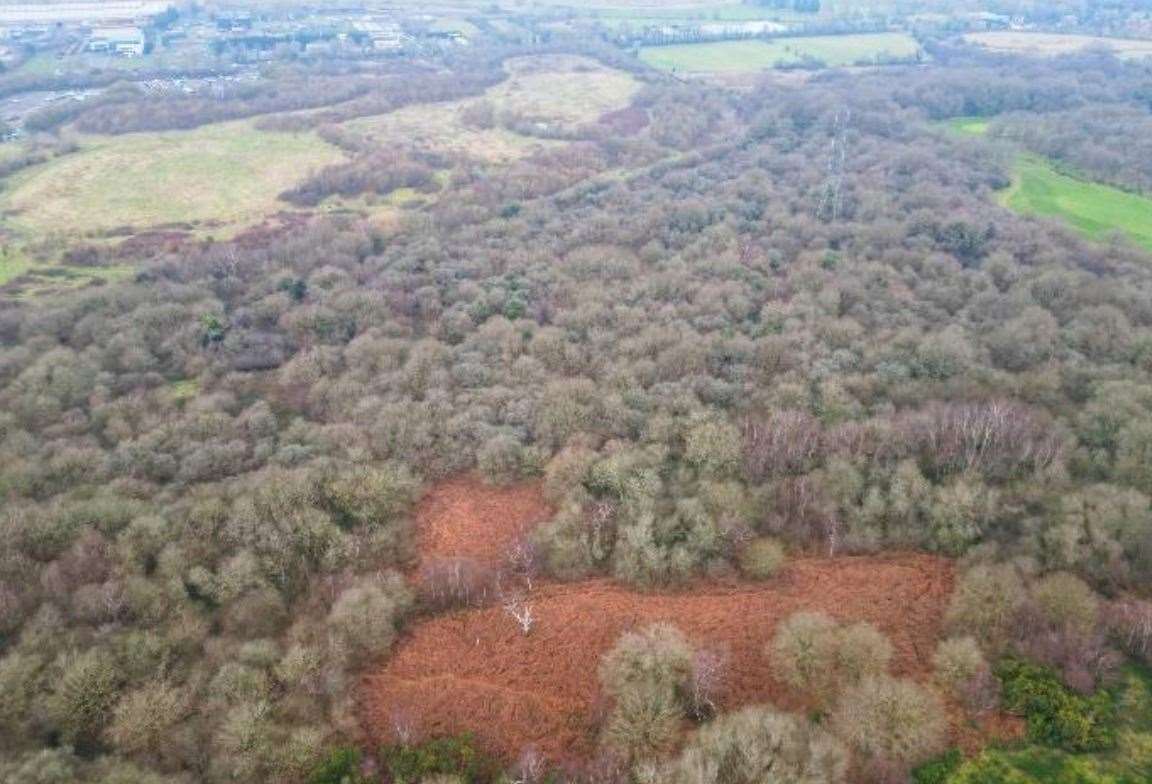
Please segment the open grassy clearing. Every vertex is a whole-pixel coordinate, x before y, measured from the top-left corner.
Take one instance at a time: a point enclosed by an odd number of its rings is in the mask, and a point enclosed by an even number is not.
[[[627,106],[640,88],[639,83],[627,73],[608,68],[586,58],[567,56],[514,58],[505,65],[511,75],[509,79],[493,88],[484,96],[497,107],[569,126],[593,122],[604,114]]]
[[[0,246],[0,286],[4,285],[16,278],[28,272],[32,264],[26,255],[16,247],[6,246]]]
[[[433,104],[413,105],[387,114],[355,119],[347,127],[382,143],[405,144],[423,149],[464,153],[490,162],[506,162],[526,156],[534,150],[557,142],[519,134],[496,124],[491,127],[478,127],[465,119],[468,108],[487,102],[498,113],[512,113],[552,127],[571,128],[596,121],[602,114],[628,106],[640,86],[630,75],[605,67],[585,58],[562,56],[515,58],[506,64],[510,77],[478,98]]]
[[[1106,185],[1085,180],[1059,170],[1048,160],[1032,154],[1019,154],[1013,167],[1012,185],[997,196],[1001,204],[1020,213],[1058,218],[1086,236],[1097,239],[1115,230],[1124,233],[1141,246],[1152,250],[1152,199]],[[956,117],[942,124],[952,132],[968,135],[985,135],[991,122],[988,118],[971,117]]]
[[[1098,238],[1112,231],[1119,231],[1131,237],[1138,244],[1152,251],[1152,199],[1101,184],[1082,180],[1058,171],[1048,162],[1036,156],[1022,154],[1014,168],[1012,186],[1000,195],[1001,203],[1021,213],[1059,218],[1086,236]]]
[[[987,133],[990,123],[989,118],[979,117],[957,117],[946,121],[945,125],[954,132],[961,134],[968,135],[981,136]]]
[[[26,300],[70,291],[101,283],[110,283],[130,279],[135,273],[135,267],[131,265],[116,265],[104,267],[70,267],[58,265],[30,265],[21,275],[14,286],[10,286],[9,294],[13,299]]]
[[[1041,56],[1053,56],[1075,52],[1090,46],[1103,46],[1111,49],[1120,57],[1137,59],[1152,56],[1152,40],[1143,40],[1032,32],[993,31],[967,34],[965,40],[983,46],[993,51]]]
[[[712,5],[705,4],[683,5],[617,7],[594,8],[593,13],[606,19],[625,19],[631,22],[642,20],[677,21],[689,20],[696,21],[749,21],[776,18],[781,12],[768,6],[724,3]]]
[[[209,56],[191,46],[177,49],[159,48],[142,56],[132,57],[118,57],[109,55],[83,52],[60,57],[52,53],[39,53],[23,62],[18,70],[20,74],[43,76],[86,71],[112,71],[135,72],[195,67],[211,64]]]
[[[393,141],[422,150],[462,153],[494,163],[508,162],[527,156],[533,151],[555,142],[526,137],[501,128],[484,129],[468,127],[460,116],[463,106],[457,102],[439,104],[427,104],[405,107],[389,114],[360,118],[347,123],[348,127],[380,143]]]
[[[276,196],[303,178],[309,171],[341,160],[344,154],[315,135],[260,132],[246,122],[210,125],[195,130],[81,138],[79,151],[14,175],[0,199],[0,204],[15,229],[38,236],[62,233],[94,234],[126,226],[139,228],[181,223],[217,229],[244,226],[281,208]]]
[[[792,21],[802,16],[794,12],[765,6],[721,4],[713,6],[673,6],[653,8],[620,8],[580,9],[608,27],[642,27],[669,24],[705,24],[773,21],[777,22]]]
[[[881,33],[852,35],[782,38],[770,40],[749,40],[653,47],[641,49],[641,59],[654,67],[674,71],[701,72],[733,72],[759,70],[793,64],[808,58],[815,58],[832,67],[874,62],[887,57],[909,58],[919,53],[919,46],[911,37],[901,33]]]

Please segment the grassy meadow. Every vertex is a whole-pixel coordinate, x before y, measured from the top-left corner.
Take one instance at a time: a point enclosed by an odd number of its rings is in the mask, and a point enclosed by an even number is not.
[[[986,134],[990,125],[990,119],[982,117],[957,117],[946,121],[945,125],[953,132],[965,135],[981,136]]]
[[[32,265],[29,259],[19,248],[3,244],[0,248],[0,286],[5,284],[29,271]]]
[[[1152,199],[1107,185],[1082,179],[1060,170],[1049,160],[1033,154],[1019,153],[1013,166],[1011,186],[997,196],[1002,205],[1020,213],[1060,219],[1078,232],[1091,238],[1101,238],[1112,232],[1121,232],[1143,247],[1152,250]],[[988,132],[991,119],[980,117],[956,117],[942,123],[948,130],[961,135],[982,136]]]
[[[194,130],[77,137],[80,149],[11,175],[0,193],[0,217],[13,240],[0,254],[0,286],[19,280],[8,294],[24,298],[78,287],[132,273],[128,268],[71,268],[31,259],[18,244],[58,236],[97,238],[163,226],[187,227],[204,235],[227,236],[288,206],[277,197],[316,169],[345,159],[345,154],[313,133],[283,133],[258,130],[251,120],[207,125]],[[408,106],[392,113],[353,120],[346,125],[384,145],[407,144],[443,152],[458,151],[496,164],[516,160],[538,148],[564,143],[523,135],[496,124],[482,129],[468,124],[462,114],[472,104],[483,100],[502,111],[544,122],[554,128],[571,129],[596,120],[605,113],[628,106],[641,84],[629,75],[584,58],[564,56],[514,58],[506,64],[510,77],[477,99]],[[425,196],[407,188],[389,194],[349,200],[333,199],[322,210],[353,210],[386,219]],[[19,145],[0,145],[0,156],[19,154]]]
[[[277,195],[303,178],[309,171],[343,159],[343,152],[314,135],[261,132],[246,121],[205,126],[194,130],[81,138],[79,150],[13,176],[0,199],[0,205],[16,230],[38,236],[57,234],[96,234],[127,226],[139,228],[179,223],[208,227],[240,226],[257,220],[278,209]]]
[[[1036,156],[1022,155],[1015,164],[1012,186],[1000,195],[1001,203],[1021,213],[1059,218],[1088,237],[1099,238],[1113,231],[1119,231],[1130,237],[1138,244],[1152,251],[1152,199],[1105,185],[1079,179],[1059,171],[1049,162]]]
[[[1053,56],[1075,52],[1090,46],[1111,48],[1119,57],[1134,59],[1152,57],[1152,40],[1143,40],[1035,32],[1001,31],[971,33],[965,36],[966,40],[994,51],[1039,56]]]
[[[910,36],[900,33],[880,33],[834,36],[820,36],[730,41],[650,47],[641,49],[640,58],[652,66],[666,70],[707,73],[762,70],[796,63],[806,58],[817,58],[833,68],[867,62],[883,56],[906,57],[915,55],[919,50],[918,44]]]
[[[605,113],[626,107],[641,85],[628,74],[602,66],[584,58],[561,56],[516,58],[506,63],[510,78],[488,90],[482,97],[448,102],[413,105],[385,114],[355,119],[345,124],[348,128],[382,143],[402,143],[440,152],[459,152],[494,163],[512,161],[523,157],[535,150],[558,142],[522,135],[496,124],[486,128],[469,125],[464,118],[466,110],[477,103],[486,102],[499,110],[537,119],[550,125],[568,129],[595,121]]]

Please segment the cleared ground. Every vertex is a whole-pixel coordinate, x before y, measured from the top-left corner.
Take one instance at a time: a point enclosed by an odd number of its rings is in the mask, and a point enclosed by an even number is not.
[[[459,152],[492,162],[512,161],[559,142],[518,133],[501,126],[499,113],[513,113],[541,124],[541,131],[552,129],[569,130],[586,123],[593,123],[605,114],[626,107],[641,85],[628,74],[608,68],[585,58],[562,56],[514,58],[506,63],[510,77],[480,97],[467,100],[409,106],[387,114],[356,119],[345,124],[351,129],[382,143],[396,143],[439,152]],[[492,127],[482,127],[468,120],[468,110],[485,102],[497,111]]]
[[[1104,185],[1079,179],[1060,172],[1042,158],[1025,154],[1015,164],[1012,186],[1000,196],[1002,203],[1018,212],[1059,218],[1087,236],[1097,238],[1113,231],[1119,231],[1131,237],[1138,244],[1152,251],[1152,199]]]
[[[697,643],[727,654],[729,665],[724,708],[765,701],[796,711],[808,708],[803,698],[777,681],[765,650],[777,623],[797,611],[819,609],[845,620],[868,620],[882,630],[895,645],[894,671],[920,678],[926,677],[953,582],[953,566],[945,559],[919,554],[897,554],[885,557],[796,558],[779,577],[764,583],[703,581],[674,593],[641,593],[604,579],[562,584],[538,584],[528,598],[539,620],[526,637],[499,606],[439,615],[412,627],[382,669],[367,677],[361,702],[367,730],[376,740],[392,742],[393,720],[400,715],[425,735],[470,731],[491,751],[512,759],[528,744],[554,759],[570,759],[589,752],[594,744],[600,698],[597,677],[599,659],[625,631],[657,621],[672,621]],[[443,484],[428,494],[417,514],[424,557],[466,555],[491,565],[499,563],[507,541],[549,516],[538,486],[527,484],[501,490],[465,478]]]
[[[832,67],[876,62],[888,58],[904,58],[916,55],[920,48],[915,40],[901,32],[853,35],[782,38],[767,40],[748,40],[650,47],[642,48],[640,58],[652,66],[666,70],[703,73],[760,70],[793,64],[808,58],[815,58]]]
[[[0,205],[15,228],[42,236],[57,233],[99,233],[122,227],[143,227],[183,223],[209,228],[226,228],[251,223],[283,207],[276,197],[313,170],[343,159],[343,152],[312,134],[271,133],[256,130],[247,122],[212,125],[189,131],[132,134],[110,137],[84,137],[80,150],[15,175],[0,199]]]
[[[995,51],[1042,56],[1053,56],[1078,51],[1090,46],[1102,46],[1112,49],[1119,56],[1129,58],[1140,58],[1152,56],[1152,40],[1142,40],[1031,32],[993,31],[967,34],[965,39]]]

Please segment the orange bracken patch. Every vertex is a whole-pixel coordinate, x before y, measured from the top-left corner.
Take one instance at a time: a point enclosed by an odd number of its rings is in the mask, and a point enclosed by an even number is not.
[[[552,517],[554,511],[544,498],[539,483],[529,482],[506,487],[489,485],[474,477],[463,477],[440,483],[425,495],[416,514],[418,545],[422,563],[439,558],[467,557],[493,569],[501,566],[511,543]]]
[[[775,679],[766,650],[778,622],[801,610],[822,610],[839,619],[870,621],[888,636],[895,650],[894,672],[924,680],[927,676],[953,582],[953,566],[948,560],[923,554],[796,559],[773,581],[760,584],[701,582],[677,593],[643,594],[607,580],[538,586],[529,599],[538,621],[526,637],[500,606],[455,612],[419,623],[409,631],[383,669],[367,677],[363,705],[368,732],[378,741],[394,742],[394,721],[400,716],[425,736],[472,731],[484,748],[508,760],[530,746],[554,760],[571,760],[591,754],[594,746],[600,700],[597,672],[601,655],[626,631],[658,621],[673,621],[695,644],[724,652],[729,660],[723,709],[764,701],[792,711],[808,708],[796,693]],[[444,532],[429,537],[444,548]],[[484,503],[500,505],[495,494]]]

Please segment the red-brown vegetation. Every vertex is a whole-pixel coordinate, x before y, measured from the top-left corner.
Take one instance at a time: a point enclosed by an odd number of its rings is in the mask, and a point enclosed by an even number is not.
[[[520,538],[551,517],[554,511],[544,498],[540,486],[535,483],[523,483],[507,487],[489,485],[474,477],[463,477],[440,483],[424,497],[417,512],[418,545],[423,565],[441,559],[468,558],[489,569],[501,569],[513,544]]]
[[[555,759],[569,759],[590,753],[602,704],[597,675],[600,658],[624,632],[658,621],[672,621],[698,646],[725,656],[727,675],[718,702],[722,710],[765,700],[788,710],[810,707],[775,678],[766,650],[777,623],[799,610],[821,610],[841,620],[871,622],[892,641],[895,673],[927,679],[953,581],[951,562],[931,555],[902,553],[882,556],[795,559],[778,577],[765,583],[700,582],[669,593],[645,594],[603,579],[574,583],[537,585],[526,601],[533,607],[535,622],[527,635],[499,605],[462,610],[418,623],[409,631],[384,667],[367,678],[363,705],[368,731],[379,740],[394,741],[397,719],[424,735],[471,731],[487,749],[511,760],[529,745]],[[500,564],[512,542],[551,512],[534,484],[495,488],[466,478],[441,484],[427,496],[418,515],[422,556],[426,561],[464,556],[490,567]]]

